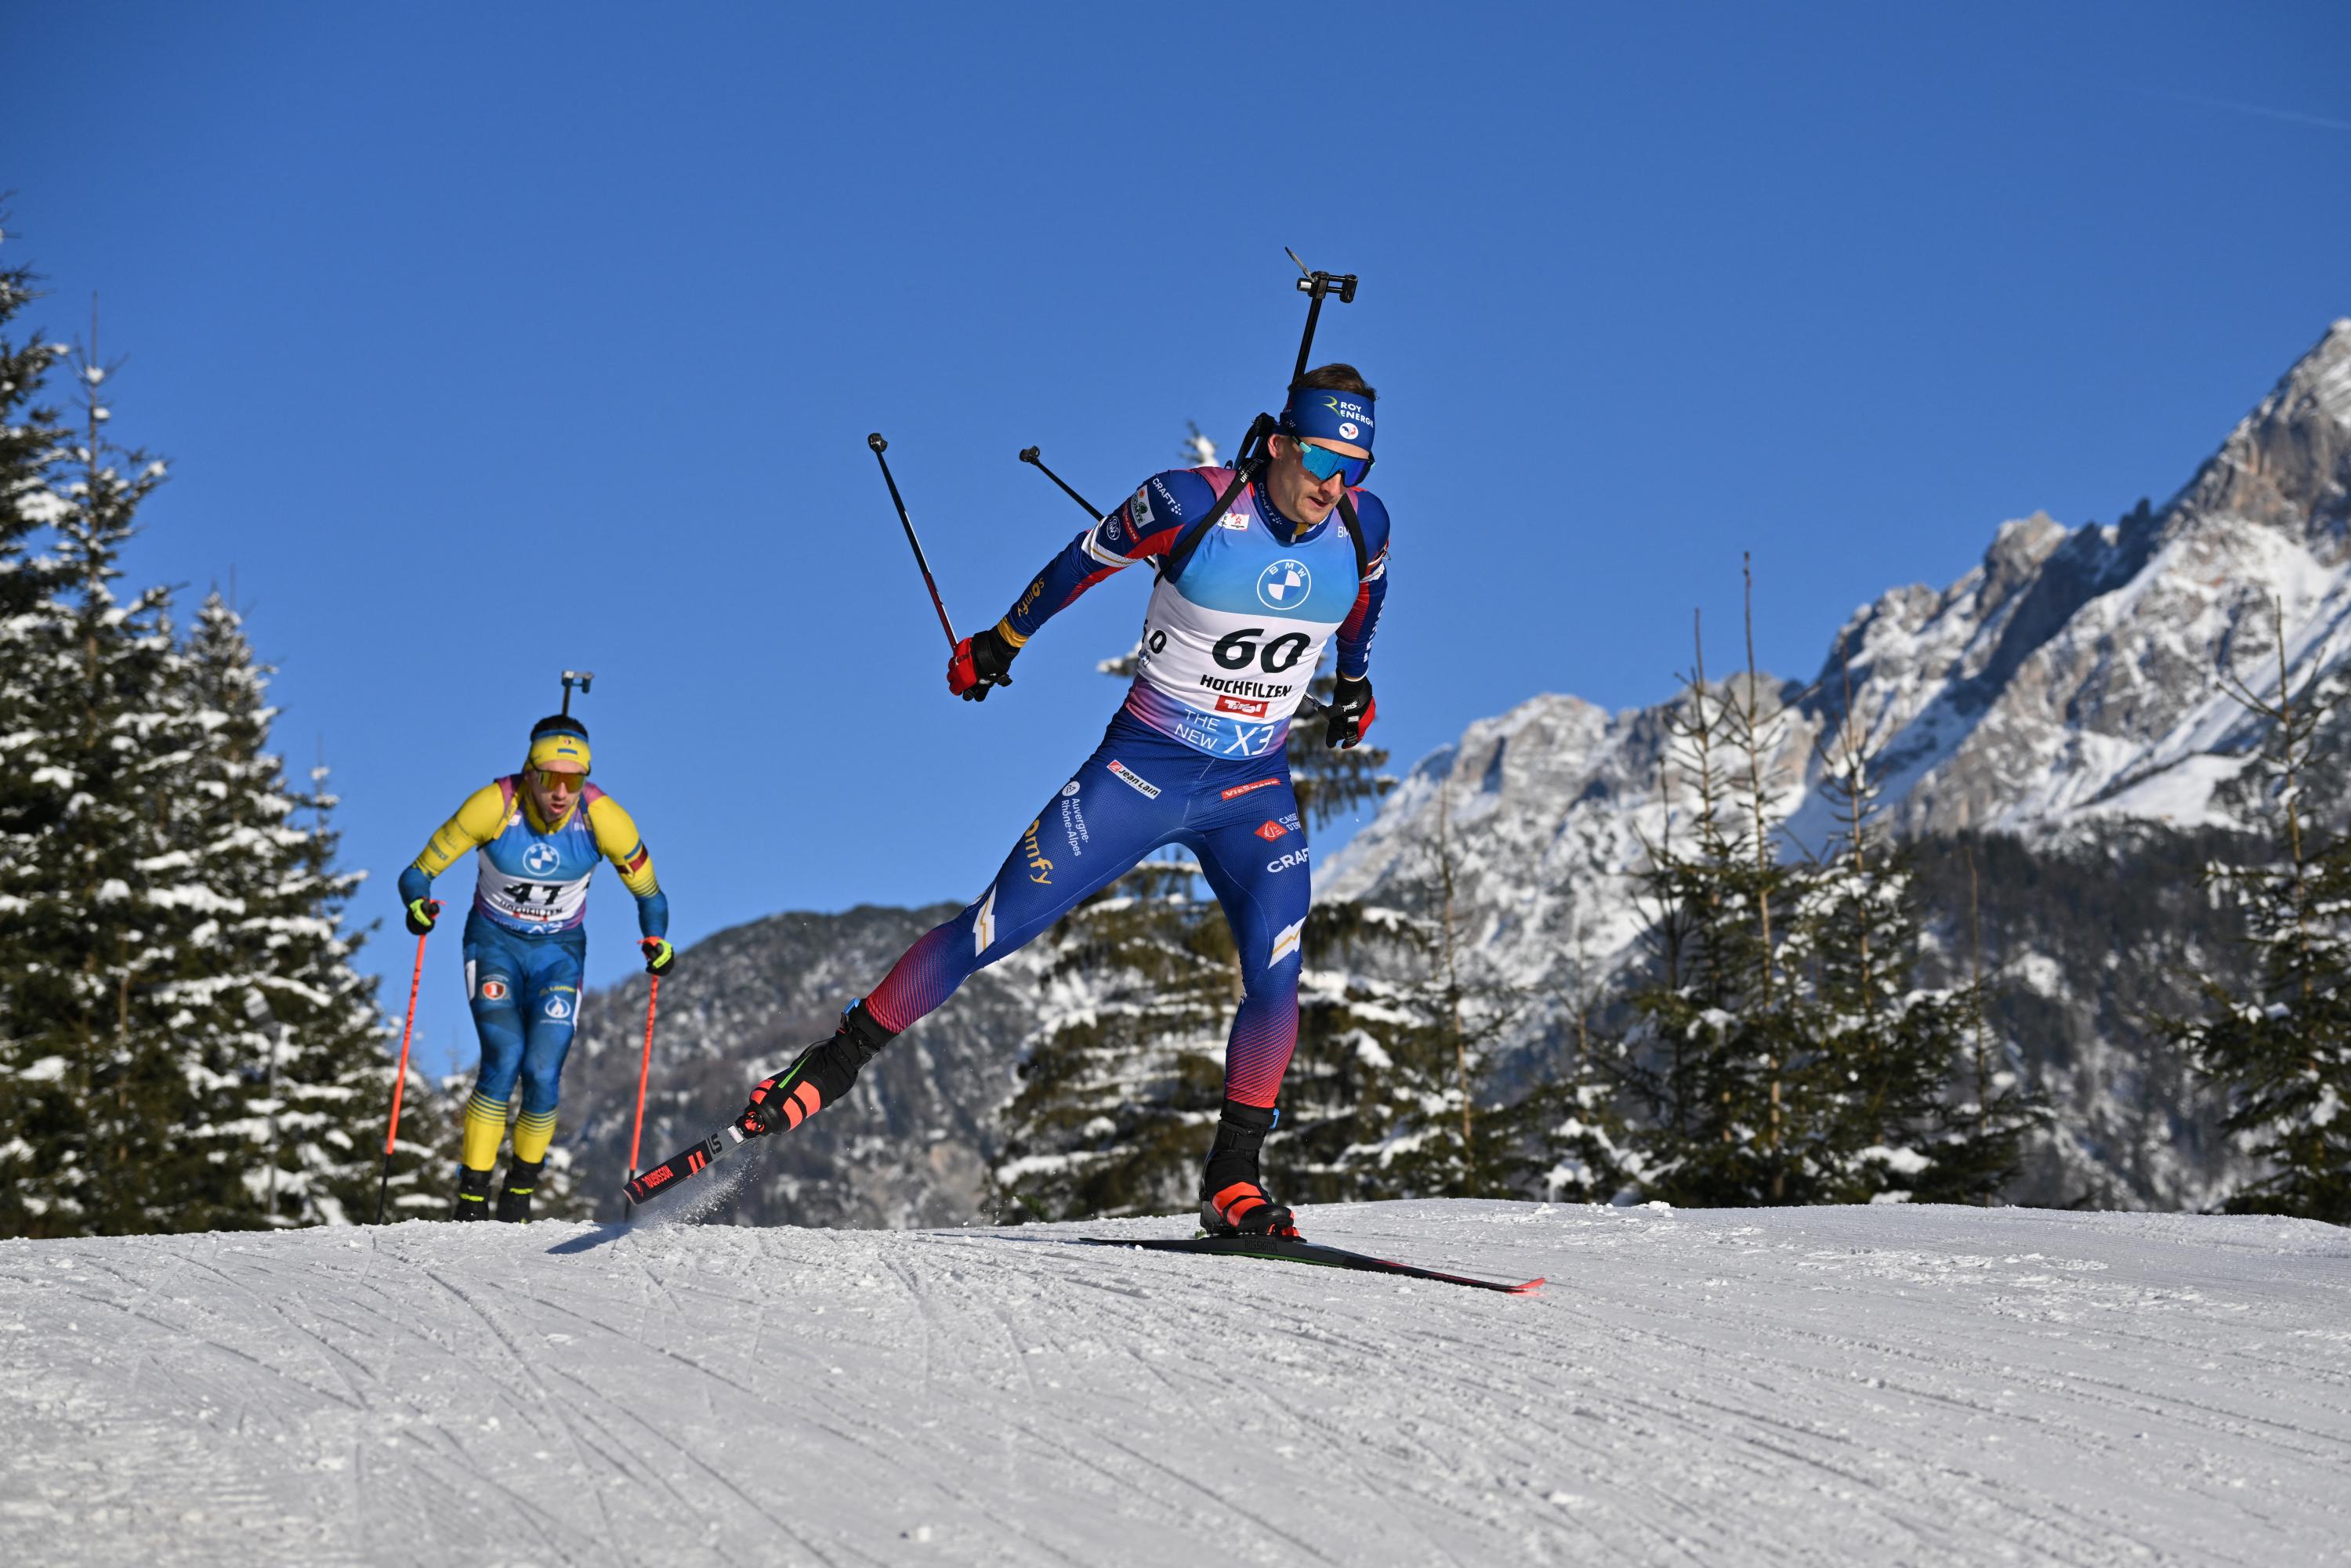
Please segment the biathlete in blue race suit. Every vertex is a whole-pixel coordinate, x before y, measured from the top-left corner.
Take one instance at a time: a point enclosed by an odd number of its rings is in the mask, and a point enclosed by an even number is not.
[[[1329,640],[1338,638],[1338,685],[1327,742],[1353,747],[1374,718],[1367,662],[1386,589],[1388,514],[1361,484],[1371,465],[1374,394],[1352,367],[1333,364],[1306,373],[1293,388],[1259,482],[1242,487],[1221,517],[1211,516],[1234,475],[1216,467],[1159,473],[1048,563],[998,625],[959,643],[947,673],[951,691],[982,701],[1036,630],[1097,582],[1143,560],[1156,568],[1134,685],[1098,747],[1020,832],[995,879],[976,902],[916,941],[870,995],[850,1005],[836,1033],[756,1087],[739,1124],[750,1134],[791,1128],[847,1092],[862,1065],[891,1039],[946,1001],[969,975],[1015,951],[1157,848],[1178,843],[1193,851],[1232,928],[1245,982],[1228,1042],[1224,1107],[1202,1181],[1203,1222],[1212,1234],[1297,1234],[1290,1212],[1266,1194],[1258,1161],[1295,1042],[1301,944],[1311,896],[1310,850],[1286,760],[1287,733]]]

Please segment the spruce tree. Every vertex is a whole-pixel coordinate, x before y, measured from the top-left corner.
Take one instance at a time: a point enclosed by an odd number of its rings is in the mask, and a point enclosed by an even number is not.
[[[184,1207],[208,1213],[235,1200],[181,1132],[195,1124],[189,1084],[172,1047],[175,1009],[157,993],[184,961],[182,942],[197,917],[177,877],[169,800],[193,738],[172,695],[177,660],[162,588],[119,599],[120,558],[142,503],[164,476],[163,465],[108,440],[107,368],[97,359],[94,343],[74,363],[84,427],[63,461],[52,517],[60,580],[23,622],[28,723],[11,758],[21,940],[28,956],[18,979],[19,1113],[26,1167],[5,1194],[7,1228],[32,1234],[113,1233],[166,1228]]]
[[[1660,837],[1640,878],[1656,910],[1650,935],[1656,966],[1628,999],[1635,1021],[1621,1062],[1637,1110],[1629,1132],[1585,1122],[1586,1150],[1604,1172],[1613,1163],[1649,1195],[1704,1207],[1897,1200],[1988,1201],[2016,1172],[2022,1134],[2041,1114],[2007,1061],[1992,1066],[1980,986],[1929,990],[1916,983],[1924,937],[1909,859],[1879,831],[1873,754],[1855,715],[1849,680],[1841,722],[1824,737],[1821,787],[1839,825],[1817,854],[1788,855],[1773,761],[1783,740],[1782,711],[1754,666],[1750,617],[1747,670],[1719,689],[1707,684],[1701,649],[1673,725],[1667,762],[1694,797],[1685,838]]]
[[[361,937],[344,929],[346,905],[364,874],[337,871],[325,768],[314,768],[304,790],[289,786],[281,758],[268,749],[277,710],[266,699],[270,668],[255,660],[238,613],[215,591],[200,609],[184,661],[202,743],[180,789],[186,855],[221,912],[191,949],[200,959],[174,992],[193,1017],[183,1044],[203,1051],[191,1074],[214,1089],[208,1122],[217,1157],[234,1163],[253,1211],[270,1224],[351,1223],[373,1218],[392,1071],[374,979],[352,967]],[[445,1112],[416,1073],[403,1103],[402,1148],[393,1161],[393,1205],[417,1195],[432,1211],[444,1206]]]
[[[272,710],[237,618],[215,595],[182,643],[162,587],[123,594],[121,557],[164,465],[110,440],[112,368],[97,357],[95,319],[89,348],[70,361],[80,402],[78,437],[38,401],[43,378],[65,351],[0,333],[0,1233],[63,1235],[331,1221],[373,1214],[374,1142],[389,1082],[371,984],[351,969],[341,907],[357,878],[334,872],[324,791],[290,792],[267,746]],[[31,296],[22,269],[0,273],[0,329]],[[446,1143],[430,1101],[413,1104],[408,1131]]]
[[[2265,697],[2225,670],[2223,678],[2241,705],[2268,725],[2260,767],[2275,835],[2273,853],[2264,863],[2215,862],[2207,869],[2207,884],[2241,904],[2258,965],[2258,980],[2249,991],[2233,991],[2215,978],[2203,980],[2208,1009],[2201,1019],[2170,1020],[2170,1037],[2190,1049],[2200,1070],[2231,1096],[2226,1128],[2266,1168],[2227,1200],[2231,1212],[2283,1214],[2351,1225],[2351,839],[2321,840],[2305,808],[2320,723],[2343,696],[2343,676],[2313,674],[2296,688],[2290,678],[2281,604],[2275,608],[2278,671],[2275,697]]]
[[[1323,903],[1310,919],[1301,1007],[1300,1045],[1284,1103],[1303,1196],[1323,1200],[1501,1195],[1511,1190],[1517,1124],[1495,1117],[1486,1087],[1491,1046],[1521,1007],[1510,990],[1475,972],[1455,917],[1456,879],[1461,870],[1452,834],[1447,786],[1441,782],[1436,831],[1425,846],[1438,904],[1433,918],[1353,903]]]
[[[1283,1091],[1284,1124],[1273,1143],[1285,1196],[1300,1201],[1333,1202],[1426,1195],[1412,1180],[1422,1172],[1395,1169],[1396,1156],[1413,1155],[1430,1126],[1452,1127],[1439,1065],[1446,1045],[1438,995],[1420,974],[1433,941],[1420,923],[1396,911],[1344,902],[1313,908],[1304,935],[1298,1045]]]
[[[37,692],[30,682],[34,627],[40,609],[56,588],[59,563],[37,549],[43,536],[68,508],[58,489],[70,435],[55,407],[41,401],[42,391],[59,350],[34,336],[19,338],[13,323],[37,296],[37,278],[27,267],[0,266],[0,833],[13,832],[31,806],[24,793],[31,768],[16,761]],[[0,1000],[6,997],[12,966],[0,966]],[[14,928],[0,923],[0,943]]]
[[[1589,959],[1579,930],[1568,981],[1556,997],[1565,1021],[1553,1067],[1490,1116],[1500,1180],[1525,1194],[1560,1202],[1608,1202],[1635,1188],[1630,1171],[1635,1158],[1622,1040],[1612,1039],[1595,1025],[1593,1015],[1604,999],[1593,982]]]
[[[57,988],[45,969],[29,916],[42,883],[34,847],[42,823],[54,814],[55,780],[39,775],[47,749],[40,735],[44,697],[57,684],[42,677],[56,653],[47,612],[61,574],[58,561],[41,549],[49,529],[69,508],[60,490],[70,434],[42,392],[59,350],[36,335],[19,336],[16,322],[37,295],[37,278],[27,267],[0,266],[0,1233],[24,1233],[36,1215],[8,1195],[59,1153],[60,1128],[72,1114],[62,1082],[65,1059],[54,1052],[44,1014]]]
[[[1825,736],[1821,786],[1838,821],[1835,835],[1806,869],[1794,910],[1788,966],[1802,991],[1795,1016],[1805,1048],[1798,1081],[1804,1186],[1824,1202],[1988,1201],[2017,1173],[2022,1137],[2039,1114],[2012,1071],[1989,1069],[1980,977],[1963,988],[1928,989],[1916,985],[1922,937],[1915,875],[1908,854],[1880,831],[1873,755],[1855,715],[1849,673],[1840,722]]]
[[[1637,878],[1653,907],[1651,977],[1627,998],[1635,1021],[1625,1046],[1626,1086],[1641,1105],[1640,1125],[1625,1161],[1627,1171],[1649,1195],[1682,1204],[1713,1207],[1807,1201],[1791,1148],[1792,1058],[1798,1052],[1782,953],[1798,876],[1777,854],[1775,806],[1762,758],[1779,716],[1759,693],[1756,674],[1718,686],[1707,680],[1701,640],[1679,708],[1669,722],[1667,799],[1677,780],[1691,793],[1687,836],[1676,839],[1671,816]]]

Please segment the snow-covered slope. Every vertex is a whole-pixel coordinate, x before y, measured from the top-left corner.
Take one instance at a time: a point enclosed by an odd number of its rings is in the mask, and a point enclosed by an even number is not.
[[[1472,1271],[1552,1279],[1538,1295],[1513,1297],[1273,1264],[1071,1248],[1067,1230],[837,1232],[782,1228],[402,1226],[386,1229],[0,1244],[0,1562],[50,1564],[622,1563],[2322,1563],[2351,1561],[2351,1236],[2306,1221],[1931,1208],[1687,1212],[1421,1202],[1310,1212],[1314,1237]],[[1087,1227],[1166,1234],[1178,1221]]]

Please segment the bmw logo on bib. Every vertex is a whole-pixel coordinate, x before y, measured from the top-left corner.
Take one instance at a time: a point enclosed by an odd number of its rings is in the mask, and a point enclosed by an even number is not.
[[[1309,568],[1301,560],[1285,558],[1271,564],[1261,572],[1257,584],[1257,594],[1262,603],[1274,610],[1291,610],[1302,606],[1311,592],[1311,580]]]
[[[525,868],[533,874],[545,875],[554,871],[559,861],[559,852],[552,845],[542,841],[533,843],[527,849],[523,857]]]

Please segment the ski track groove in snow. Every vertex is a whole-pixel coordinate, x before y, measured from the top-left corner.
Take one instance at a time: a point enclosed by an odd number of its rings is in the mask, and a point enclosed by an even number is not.
[[[1071,1247],[1077,1234],[1181,1234],[1186,1218],[928,1233],[754,1230],[641,1220],[637,1228],[473,1226],[0,1243],[0,1413],[16,1441],[0,1458],[0,1561],[68,1564],[614,1563],[691,1551],[745,1563],[2351,1563],[2351,1236],[2295,1221],[1895,1207],[1701,1213],[1479,1203],[1404,1203],[1308,1211],[1311,1236],[1435,1267],[1552,1281],[1528,1298],[1278,1264]]]

